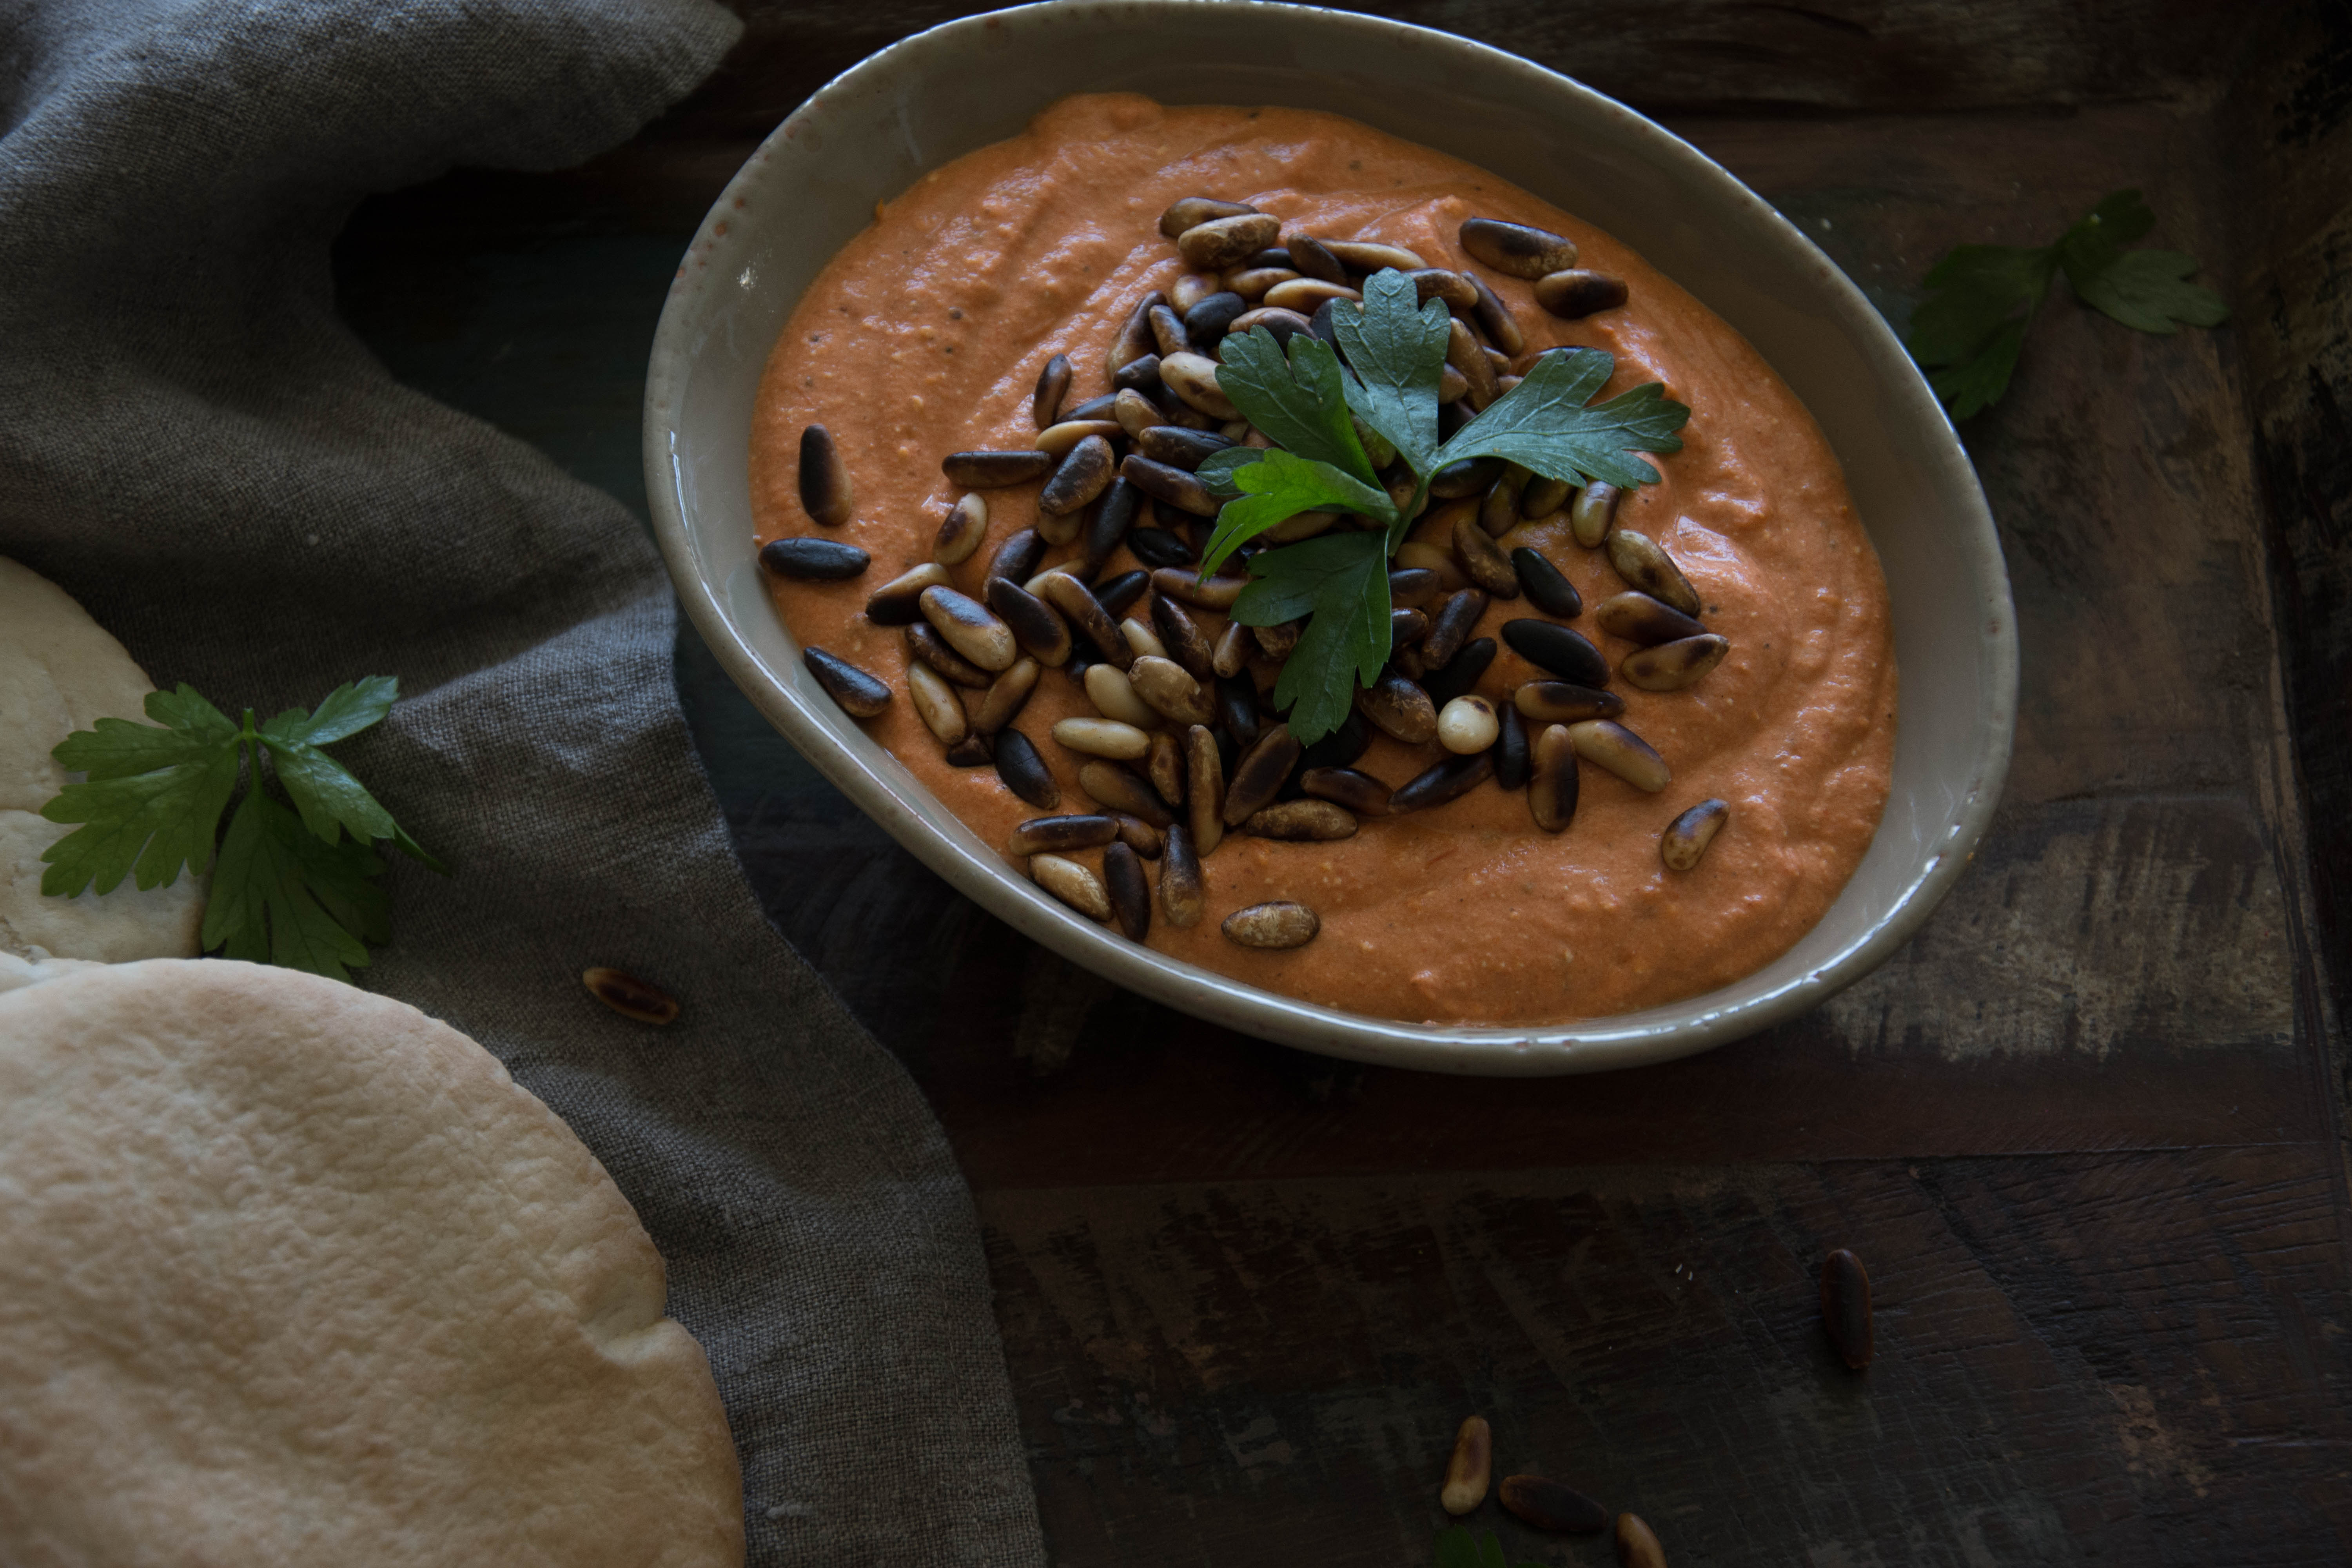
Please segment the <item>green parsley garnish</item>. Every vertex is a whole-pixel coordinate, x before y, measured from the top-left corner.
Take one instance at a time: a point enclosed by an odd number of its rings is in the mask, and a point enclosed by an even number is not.
[[[397,697],[397,679],[377,677],[339,687],[313,711],[290,708],[258,726],[250,709],[235,723],[188,685],[150,694],[143,706],[152,726],[109,717],[70,735],[51,751],[60,766],[87,775],[42,806],[44,818],[79,826],[44,852],[43,893],[70,898],[93,886],[103,896],[131,876],[142,889],[172,884],[184,868],[199,877],[218,858],[200,935],[205,950],[342,979],[370,960],[365,943],[389,941],[389,900],[375,880],[383,867],[372,847],[380,839],[446,875],[446,868],[415,843],[355,777],[321,750],[382,721]],[[236,790],[249,749],[253,780],[220,837],[220,820]],[[261,785],[265,754],[290,808]]]
[[[1498,1536],[1491,1530],[1475,1533],[1467,1527],[1456,1525],[1439,1531],[1436,1540],[1436,1568],[1507,1568],[1507,1560]],[[1538,1568],[1538,1564],[1523,1564],[1520,1568]]]
[[[1971,245],[1958,247],[1938,262],[1924,281],[1933,296],[1915,311],[1906,345],[1956,421],[1975,415],[2003,395],[2012,376],[2032,317],[2062,270],[2080,300],[2128,327],[2153,334],[2170,335],[2179,323],[2210,328],[2227,319],[2221,296],[2187,279],[2199,265],[2183,252],[2121,247],[2149,234],[2157,220],[2136,189],[2109,195],[2050,246],[2036,247]]]
[[[1336,731],[1348,716],[1358,686],[1374,683],[1390,653],[1389,560],[1425,503],[1430,476],[1459,460],[1493,456],[1577,486],[1598,480],[1624,487],[1658,482],[1657,469],[1632,452],[1676,452],[1689,411],[1650,383],[1598,405],[1591,402],[1614,372],[1613,356],[1594,349],[1555,350],[1539,357],[1523,381],[1446,440],[1439,439],[1437,396],[1449,332],[1444,303],[1420,300],[1412,279],[1387,269],[1366,279],[1362,309],[1333,310],[1339,352],[1310,332],[1295,333],[1286,349],[1263,327],[1228,338],[1221,351],[1220,388],[1251,424],[1279,445],[1275,448],[1229,447],[1202,463],[1198,477],[1226,500],[1201,563],[1204,576],[1258,534],[1303,511],[1339,510],[1374,520],[1380,529],[1333,533],[1255,553],[1233,616],[1244,624],[1265,626],[1307,616],[1308,623],[1281,673],[1273,698],[1297,738],[1308,744]],[[1382,484],[1365,435],[1375,447],[1391,447],[1412,479],[1411,500],[1400,507]]]

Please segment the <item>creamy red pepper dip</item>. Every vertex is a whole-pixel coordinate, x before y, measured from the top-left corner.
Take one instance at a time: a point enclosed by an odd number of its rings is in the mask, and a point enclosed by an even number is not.
[[[929,558],[939,522],[961,492],[940,475],[946,453],[1033,447],[1032,391],[1047,359],[1066,353],[1076,372],[1067,405],[1108,392],[1103,353],[1137,300],[1187,270],[1157,223],[1171,202],[1197,195],[1248,203],[1305,233],[1402,245],[1433,266],[1477,272],[1515,311],[1531,354],[1557,344],[1598,347],[1617,356],[1605,397],[1653,380],[1693,409],[1681,452],[1654,458],[1664,481],[1627,495],[1617,519],[1664,544],[1702,596],[1706,624],[1732,645],[1724,663],[1691,688],[1661,694],[1617,683],[1631,727],[1672,765],[1673,783],[1654,795],[1586,764],[1574,824],[1557,837],[1535,828],[1525,793],[1485,785],[1443,807],[1365,822],[1352,839],[1283,843],[1232,833],[1202,862],[1207,915],[1189,930],[1155,919],[1149,945],[1204,968],[1317,1004],[1404,1020],[1515,1025],[1594,1017],[1683,998],[1741,978],[1787,951],[1826,910],[1870,845],[1888,789],[1897,688],[1884,578],[1832,455],[1808,412],[1740,335],[1610,236],[1468,164],[1336,116],[1276,108],[1162,107],[1135,95],[1066,99],[1018,136],[939,168],[882,209],[810,287],[765,369],[751,441],[751,490],[759,540],[814,533],[866,549],[872,568],[854,582],[774,584],[776,604],[793,635],[880,676],[899,694],[868,731],[985,840],[1003,845],[1017,823],[1044,814],[1013,795],[991,767],[951,767],[905,696],[906,636],[863,616],[872,589]],[[1475,264],[1455,237],[1472,216],[1529,224],[1575,239],[1584,266],[1627,280],[1629,303],[1573,322],[1546,315],[1527,283]],[[1615,664],[1633,647],[1594,626],[1591,607],[1624,588],[1603,553],[1577,544],[1563,512],[1499,541],[1537,546],[1577,584],[1588,608],[1574,624]],[[840,529],[820,529],[802,511],[795,487],[799,437],[812,422],[831,428],[855,480],[856,516]],[[1088,811],[1075,756],[1050,739],[1055,720],[1095,713],[1077,680],[1048,669],[1016,722],[1055,770],[1067,812]],[[1238,947],[1218,926],[1235,909],[1275,898],[1307,903],[1323,922],[1315,941],[1284,952]],[[1667,870],[1659,834],[1683,810],[1713,795],[1729,803],[1730,820],[1693,870]],[[973,595],[996,543],[1036,521],[1036,485],[988,490],[988,539],[951,576]],[[1398,786],[1438,757],[1377,734],[1357,767]],[[1521,682],[1548,678],[1506,646],[1475,689],[1502,704]],[[1443,545],[1458,509],[1436,503],[1413,535]],[[1524,598],[1491,605],[1477,635],[1534,612]],[[1137,565],[1122,549],[1104,575]]]

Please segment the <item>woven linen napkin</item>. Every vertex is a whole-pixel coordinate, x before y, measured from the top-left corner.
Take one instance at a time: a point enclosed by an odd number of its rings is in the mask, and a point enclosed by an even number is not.
[[[467,165],[560,168],[624,139],[715,66],[738,25],[705,0],[37,0],[0,7],[0,550],[62,584],[164,686],[186,680],[231,710],[312,704],[342,679],[395,674],[405,700],[343,752],[417,837],[458,868],[452,880],[402,862],[390,871],[396,939],[359,978],[479,1038],[590,1144],[642,1215],[670,1268],[671,1310],[708,1349],[743,1459],[752,1562],[1032,1564],[1043,1556],[971,1201],[938,1126],[908,1079],[766,923],[740,875],[673,692],[674,601],[654,551],[624,509],[520,444],[397,384],[335,317],[328,248],[356,198]],[[656,1031],[603,1008],[577,978],[600,963],[653,978],[683,1000],[683,1016]]]

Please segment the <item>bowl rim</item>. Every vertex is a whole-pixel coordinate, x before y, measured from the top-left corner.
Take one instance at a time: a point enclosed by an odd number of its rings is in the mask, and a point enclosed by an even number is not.
[[[962,824],[961,837],[924,818],[907,796],[923,788],[877,746],[896,780],[835,742],[808,697],[775,679],[736,634],[722,601],[724,569],[706,570],[688,520],[675,458],[699,319],[720,291],[697,289],[703,267],[724,248],[738,198],[759,189],[770,151],[813,129],[835,103],[853,97],[908,58],[1051,13],[1069,14],[1067,0],[1042,0],[941,22],[872,53],[816,89],[769,134],[722,189],[699,226],[667,294],[649,356],[643,434],[647,496],[656,540],[689,619],[731,679],[823,776],[950,886],[1026,935],[1124,987],[1236,1031],[1344,1059],[1475,1076],[1552,1076],[1658,1063],[1713,1048],[1810,1010],[1878,966],[1917,931],[1967,868],[1999,805],[2013,748],[2019,654],[2006,562],[1972,463],[1927,383],[1858,285],[1796,226],[1718,163],[1671,132],[1570,77],[1471,38],[1388,18],[1269,0],[1222,0],[1218,12],[1274,12],[1368,37],[1464,52],[1484,68],[1521,76],[1630,122],[1631,129],[1811,265],[1906,417],[1929,419],[1936,490],[1958,497],[1968,525],[1959,544],[1985,584],[1979,605],[1980,716],[1991,716],[1958,809],[1890,909],[1826,959],[1769,990],[1716,1004],[1709,1000],[1754,978],[1635,1013],[1548,1025],[1475,1026],[1405,1022],[1327,1008],[1200,968],[1139,945],[1066,908],[1015,872]],[[1202,0],[1093,0],[1087,12],[1199,13]]]

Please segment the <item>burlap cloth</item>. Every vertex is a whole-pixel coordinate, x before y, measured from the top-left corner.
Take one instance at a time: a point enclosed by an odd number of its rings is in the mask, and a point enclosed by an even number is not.
[[[346,678],[396,674],[405,697],[385,726],[341,750],[418,837],[460,868],[451,881],[403,863],[392,871],[396,940],[360,978],[473,1034],[587,1141],[638,1209],[670,1267],[671,1309],[709,1351],[743,1460],[754,1563],[1033,1563],[1043,1557],[971,1203],[936,1121],[902,1071],[765,922],[739,870],[674,698],[674,600],[652,547],[623,508],[522,445],[395,384],[335,317],[328,247],[356,198],[467,165],[558,168],[623,140],[717,63],[737,24],[706,0],[30,0],[0,7],[0,547],[73,594],[164,685],[185,679],[229,710],[311,703]],[[590,1000],[576,977],[591,963],[656,977],[686,1005],[667,1030],[635,1025]]]

